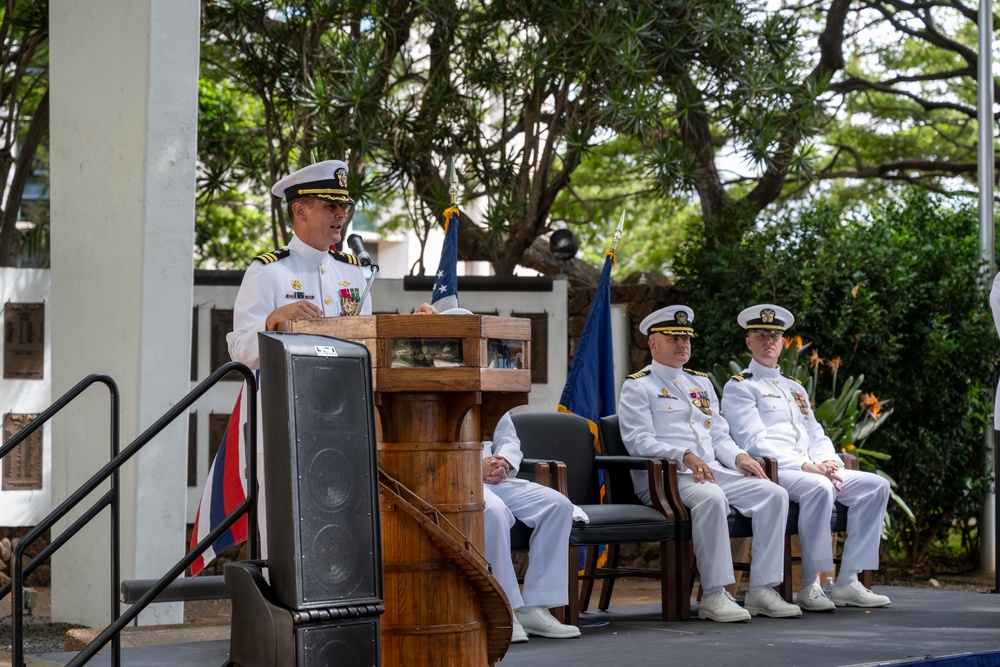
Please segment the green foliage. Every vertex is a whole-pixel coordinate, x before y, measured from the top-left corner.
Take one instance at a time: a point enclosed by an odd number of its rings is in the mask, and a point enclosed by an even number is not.
[[[263,198],[256,198],[257,206],[253,205],[254,198],[248,201],[244,192],[235,197],[230,193],[222,193],[208,202],[201,202],[196,211],[196,221],[194,259],[196,268],[209,269],[245,269],[256,255],[275,249],[273,240],[269,232],[269,218],[264,207]]]
[[[831,356],[843,359],[841,373],[864,378],[872,394],[893,397],[894,415],[890,427],[871,434],[865,448],[892,456],[881,465],[898,484],[898,493],[910,503],[915,521],[895,521],[895,537],[909,558],[917,560],[956,523],[978,516],[990,482],[984,438],[991,412],[991,389],[996,373],[996,336],[987,305],[984,277],[978,257],[978,228],[975,206],[956,207],[923,191],[913,190],[904,199],[879,201],[869,212],[847,212],[826,206],[789,214],[763,224],[732,246],[694,248],[681,255],[677,278],[704,325],[699,343],[704,358],[727,359],[742,352],[745,333],[734,320],[740,309],[757,302],[779,303],[796,315],[794,331]],[[836,395],[822,383],[814,387],[818,404]],[[900,509],[894,509],[894,518],[903,519]]]
[[[697,217],[691,202],[678,198],[665,197],[644,180],[644,169],[637,158],[642,148],[637,140],[624,137],[618,137],[588,151],[574,174],[571,184],[559,194],[552,208],[551,220],[553,228],[565,227],[574,232],[580,241],[582,260],[600,267],[605,253],[612,245],[614,232],[624,210],[625,214],[625,230],[617,250],[617,261],[612,276],[614,280],[621,280],[635,271],[658,270],[672,263],[674,255],[687,234],[682,222],[685,217]]]

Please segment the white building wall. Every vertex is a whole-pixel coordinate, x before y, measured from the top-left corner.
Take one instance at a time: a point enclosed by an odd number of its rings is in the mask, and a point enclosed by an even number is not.
[[[52,368],[51,359],[52,321],[49,271],[41,269],[26,269],[0,268],[0,302],[5,308],[8,303],[44,303],[45,309],[44,330],[44,359],[42,379],[4,379],[0,373],[0,418],[9,413],[20,414],[35,414],[43,412],[52,402],[51,388]],[[50,512],[52,487],[51,470],[52,462],[51,427],[43,427],[42,444],[42,488],[38,490],[18,490],[0,491],[0,526],[11,527],[34,526]],[[4,356],[0,352],[0,364]]]

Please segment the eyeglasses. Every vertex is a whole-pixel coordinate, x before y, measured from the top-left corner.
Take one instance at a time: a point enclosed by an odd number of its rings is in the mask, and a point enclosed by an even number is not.
[[[756,331],[751,334],[759,340],[770,341],[775,341],[780,339],[784,336],[782,333],[773,331]]]

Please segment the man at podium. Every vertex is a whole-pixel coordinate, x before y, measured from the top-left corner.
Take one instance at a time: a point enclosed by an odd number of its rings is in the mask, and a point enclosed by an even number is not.
[[[286,247],[256,257],[246,271],[234,306],[233,331],[226,336],[230,357],[256,371],[260,368],[257,338],[258,331],[284,331],[288,320],[351,315],[369,315],[372,309],[370,300],[360,301],[365,285],[365,277],[358,259],[353,255],[332,249],[343,237],[344,228],[352,218],[355,202],[348,189],[348,166],[339,160],[326,160],[302,168],[277,181],[270,190],[274,196],[285,200],[294,235]],[[267,543],[263,455],[265,443],[261,442],[257,452],[259,526],[262,556],[266,557]],[[258,402],[258,434],[262,434],[262,410]],[[424,303],[417,312],[437,312],[430,306]]]

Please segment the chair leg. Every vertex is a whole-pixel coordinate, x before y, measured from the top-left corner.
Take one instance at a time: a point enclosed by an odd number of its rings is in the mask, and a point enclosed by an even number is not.
[[[675,544],[664,540],[660,545],[660,555],[661,569],[660,573],[661,587],[661,618],[665,621],[678,621],[680,603],[677,572],[677,553]]]
[[[793,599],[792,568],[791,541],[791,536],[786,534],[784,539],[783,580],[779,586],[778,591],[782,598],[788,603],[792,603]]]
[[[677,540],[674,548],[677,555],[676,580],[676,587],[678,599],[680,620],[688,620],[691,616],[691,600],[693,581],[692,561],[689,541]]]
[[[562,622],[570,625],[579,626],[579,579],[578,570],[579,566],[578,555],[578,547],[569,547],[568,567],[569,571],[568,594],[568,602]]]
[[[603,577],[602,591],[599,602],[599,608],[602,612],[608,610],[616,579],[614,575]],[[620,558],[619,544],[607,545],[607,569],[615,569],[619,568]]]
[[[597,565],[599,547],[595,545],[587,546],[585,562],[584,579],[580,594],[580,607],[581,611],[587,611],[589,607],[589,603],[593,590]]]

